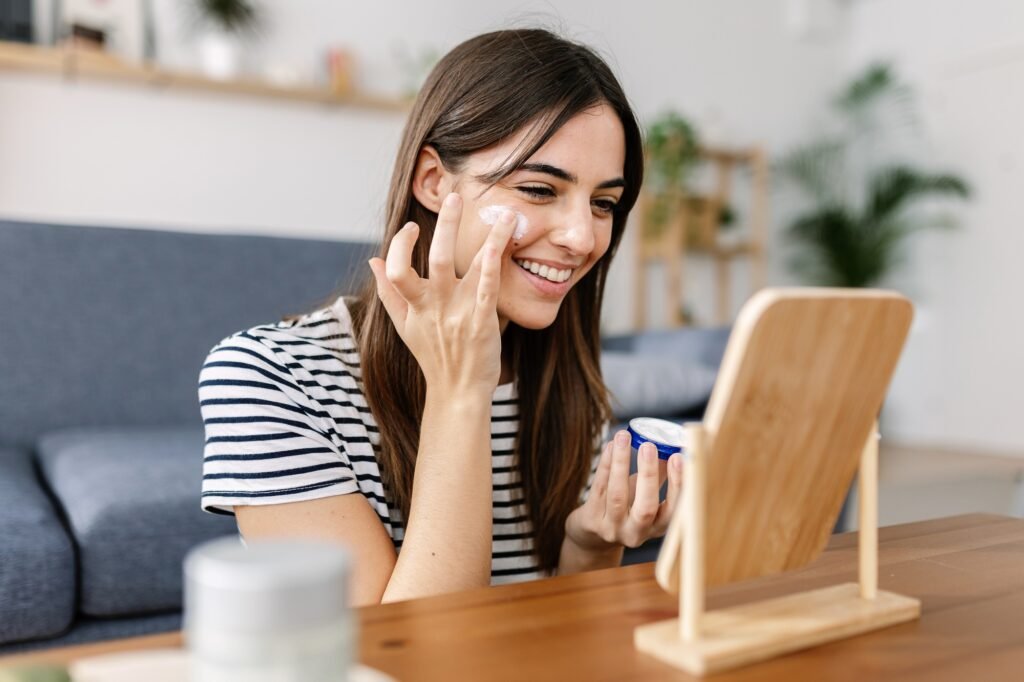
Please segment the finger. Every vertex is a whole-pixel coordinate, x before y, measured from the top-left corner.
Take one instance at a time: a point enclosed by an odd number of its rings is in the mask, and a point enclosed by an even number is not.
[[[515,229],[516,223],[516,215],[511,209],[503,209],[497,220],[491,228],[476,255],[472,264],[482,264],[482,255],[489,246],[493,246],[498,252],[503,254],[510,242],[511,236]]]
[[[638,468],[635,486],[635,495],[629,513],[631,522],[636,526],[637,530],[648,530],[653,523],[658,513],[660,484],[657,451],[652,443],[644,443],[638,450]]]
[[[668,487],[665,502],[660,506],[657,517],[654,523],[657,532],[663,534],[668,527],[681,495],[683,480],[683,457],[680,452],[672,455],[668,461]]]
[[[485,243],[489,243],[495,247],[499,253],[503,253],[509,244],[517,223],[517,218],[515,213],[509,209],[505,209],[489,233]]]
[[[404,323],[408,309],[407,304],[387,278],[385,271],[385,262],[379,258],[371,258],[369,264],[377,285],[377,294],[389,316],[397,324]]]
[[[419,234],[419,229],[416,224],[409,222],[393,237],[386,256],[385,267],[386,277],[405,301],[412,304],[419,301],[423,288],[421,279],[411,265],[413,249]]]
[[[606,493],[610,476],[612,443],[610,440],[603,448],[590,490],[587,501],[595,500],[595,502],[602,502]]]
[[[614,523],[620,523],[627,518],[629,498],[629,489],[630,439],[629,432],[621,430],[616,433],[613,442],[606,508],[606,517]]]
[[[516,221],[515,215],[511,210],[505,209],[499,217],[498,221],[492,226],[486,238],[474,258],[468,271],[462,279],[474,292],[478,288],[473,278],[479,276],[488,247],[493,246],[499,254],[503,254],[508,244],[515,227]]]
[[[515,217],[511,210],[505,210],[492,230],[482,248],[483,254],[480,264],[480,275],[476,290],[476,313],[478,325],[495,317],[500,284],[504,250],[514,228]]]
[[[501,266],[502,255],[493,245],[486,245],[484,252],[476,294],[474,317],[477,324],[482,325],[496,318],[498,292],[500,288]]]
[[[455,281],[454,258],[457,235],[462,213],[462,204],[461,197],[454,192],[447,195],[444,200],[440,209],[430,246],[428,257],[429,270],[428,277],[444,286],[449,286]]]

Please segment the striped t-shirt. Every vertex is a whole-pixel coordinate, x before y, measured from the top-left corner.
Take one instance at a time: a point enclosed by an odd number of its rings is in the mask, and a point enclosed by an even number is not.
[[[376,458],[380,433],[362,392],[359,358],[348,311],[341,297],[334,305],[293,320],[257,327],[228,336],[211,350],[199,377],[199,400],[206,431],[202,491],[203,510],[231,515],[235,505],[276,504],[358,492],[368,500],[399,552],[405,530],[401,512],[387,501]],[[518,403],[514,384],[499,385],[492,398],[491,427],[493,502],[492,585],[543,576],[533,549],[533,537],[514,460],[514,446],[518,425]]]

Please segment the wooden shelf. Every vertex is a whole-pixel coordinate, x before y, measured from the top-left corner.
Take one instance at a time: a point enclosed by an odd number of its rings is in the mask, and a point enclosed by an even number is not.
[[[716,258],[723,258],[727,259],[754,254],[760,254],[764,248],[758,243],[745,241],[731,244],[718,244],[710,246],[691,246],[686,249],[691,253],[707,254]]]
[[[701,162],[709,165],[715,176],[714,188],[708,194],[688,195],[685,187],[676,188],[669,198],[677,208],[660,225],[651,225],[656,197],[642,191],[638,203],[640,228],[637,232],[634,314],[634,328],[640,330],[647,326],[647,268],[654,263],[665,268],[667,283],[665,300],[667,324],[671,326],[683,325],[684,285],[684,263],[689,255],[709,256],[714,260],[716,299],[716,325],[729,324],[732,308],[731,263],[744,258],[751,268],[751,288],[755,291],[765,285],[766,263],[768,164],[764,151],[758,147],[742,148],[718,148],[702,147],[698,153]],[[742,238],[719,241],[721,215],[730,202],[735,171],[742,167],[751,170],[751,194]]]
[[[199,74],[169,70],[153,65],[129,63],[107,53],[71,48],[55,48],[0,41],[0,71],[23,71],[57,75],[65,80],[74,81],[82,79],[120,82],[148,87],[194,90],[284,100],[397,112],[407,111],[411,104],[408,100],[355,93],[339,93],[326,88],[307,86],[279,86],[255,79],[242,79],[225,81],[209,78]]]

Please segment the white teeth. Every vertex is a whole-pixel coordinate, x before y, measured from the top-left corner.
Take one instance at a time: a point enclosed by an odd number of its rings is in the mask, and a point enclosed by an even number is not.
[[[523,268],[538,276],[553,282],[558,283],[566,281],[571,277],[573,269],[559,270],[550,266],[538,264],[528,260],[516,260],[515,262]]]

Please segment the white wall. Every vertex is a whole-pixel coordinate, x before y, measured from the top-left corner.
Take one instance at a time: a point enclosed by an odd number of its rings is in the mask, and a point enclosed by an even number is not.
[[[1024,291],[1024,269],[1017,266],[1024,241],[1024,215],[1017,200],[1024,161],[1024,4],[1014,0],[857,0],[845,12],[825,15],[834,25],[810,39],[792,32],[793,7],[818,7],[820,0],[696,0],[637,3],[577,0],[496,5],[459,0],[404,4],[398,12],[391,3],[338,3],[331,0],[267,0],[271,20],[256,61],[310,74],[316,67],[315,55],[330,44],[350,45],[360,57],[364,87],[390,93],[404,86],[395,55],[447,49],[476,32],[540,20],[606,52],[643,120],[670,106],[681,109],[720,141],[736,144],[759,142],[777,154],[801,140],[817,118],[825,100],[849,74],[871,59],[890,55],[919,90],[931,162],[963,172],[978,192],[963,212],[961,231],[923,236],[913,243],[905,273],[894,283],[911,294],[919,308],[918,321],[894,384],[886,414],[886,436],[894,440],[1015,453],[1024,452],[1024,420],[1016,415],[1024,372],[1024,318],[1018,292]],[[65,84],[50,77],[0,73],[0,217],[331,238],[372,238],[376,233],[392,159],[403,120],[399,115],[264,100],[87,83]],[[631,245],[628,239],[614,269],[604,323],[609,332],[628,328],[632,315]],[[183,67],[194,61],[194,48],[172,0],[158,0],[161,59]],[[711,310],[706,268],[691,268],[697,311]],[[789,280],[776,242],[769,271],[772,283]],[[789,204],[775,196],[773,209],[776,227],[789,215]]]
[[[402,116],[234,97],[88,83],[71,84],[40,76],[0,73],[0,216],[110,225],[163,226],[191,230],[232,231],[332,238],[372,237],[376,232],[392,159],[403,121]],[[270,21],[255,61],[308,73],[316,68],[315,56],[331,44],[349,45],[360,57],[364,87],[392,93],[404,86],[395,55],[446,50],[473,34],[513,24],[539,23],[559,28],[607,53],[642,119],[674,106],[692,116],[704,130],[733,145],[760,142],[780,151],[801,135],[804,115],[830,88],[843,55],[836,41],[800,42],[787,27],[787,1],[707,0],[637,4],[578,0],[498,5],[465,0],[402,4],[400,11],[391,3],[340,3],[328,0],[267,0]],[[175,10],[175,0],[157,0],[160,60],[182,67],[195,60],[188,25]],[[617,331],[630,326],[629,245],[616,265],[606,327]],[[710,301],[697,284],[695,299]]]
[[[1018,0],[862,0],[852,8],[848,64],[852,69],[877,56],[890,56],[918,93],[925,136],[932,166],[959,171],[976,189],[971,202],[955,212],[962,226],[958,231],[926,234],[912,242],[908,267],[897,282],[918,304],[918,319],[893,386],[887,408],[887,435],[892,439],[945,447],[1024,454],[1024,421],[1021,417],[1024,389],[1024,275],[1020,255],[1024,250],[1024,209],[1021,202],[1024,172],[1024,5]]]

